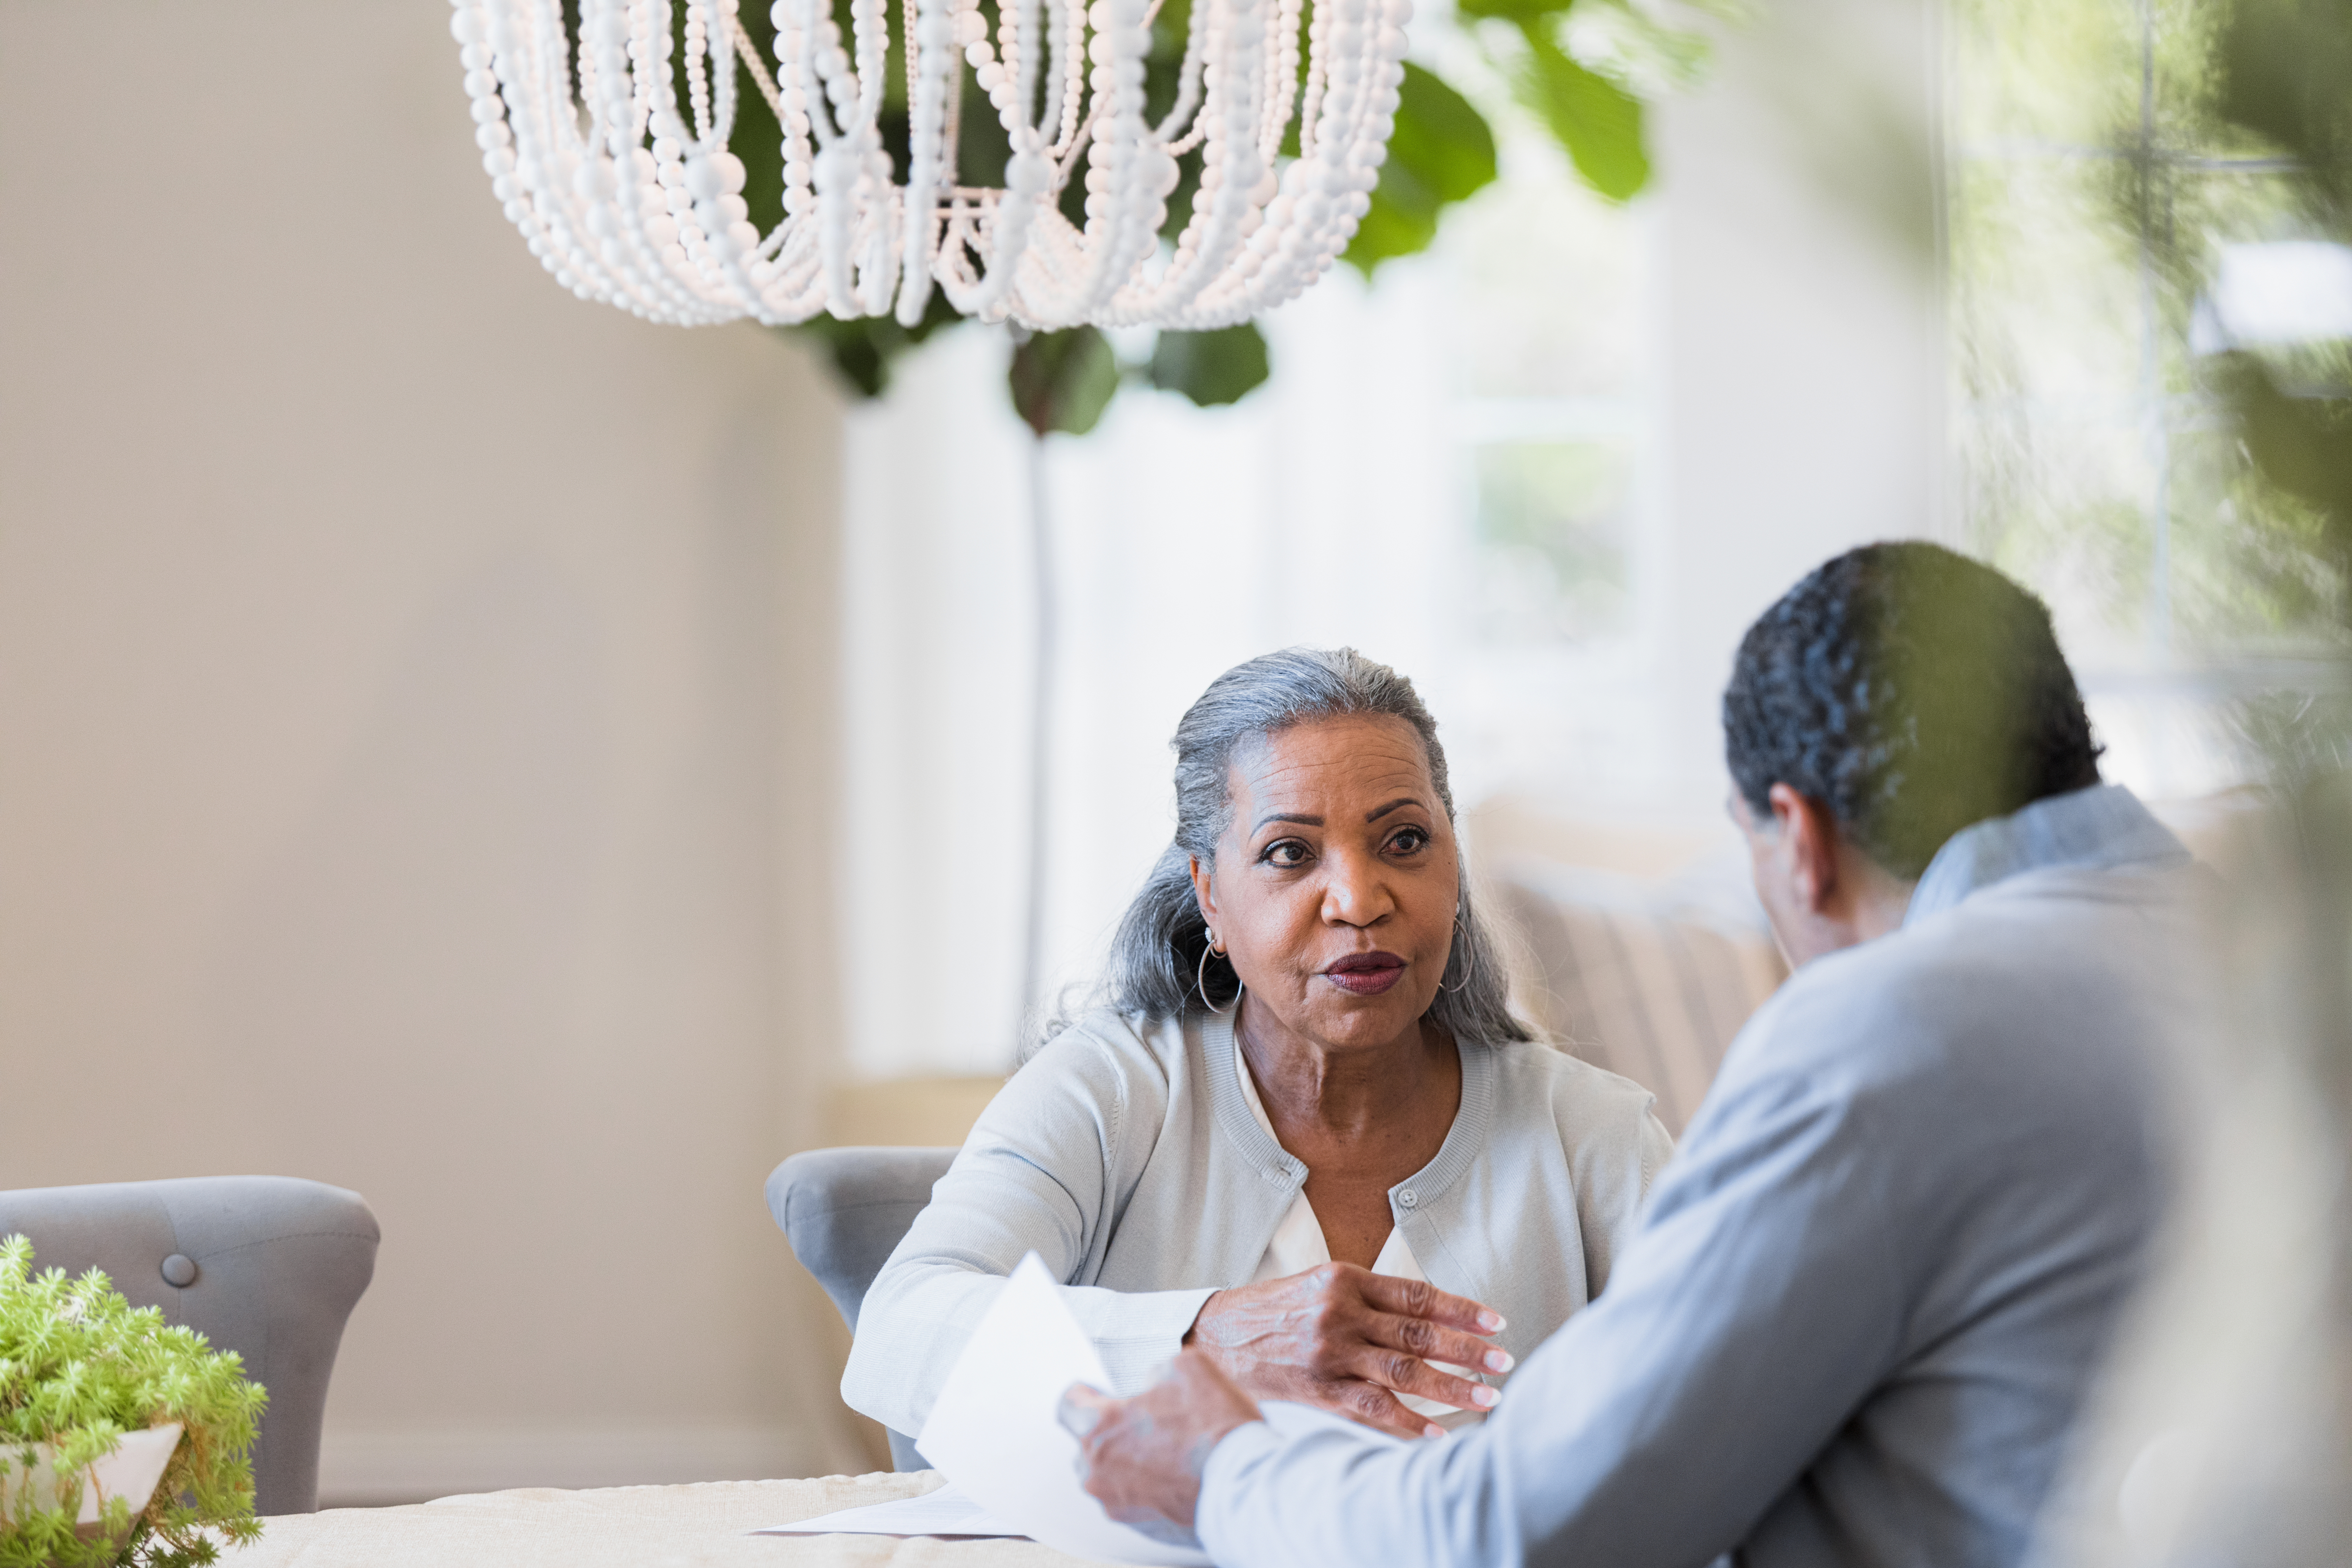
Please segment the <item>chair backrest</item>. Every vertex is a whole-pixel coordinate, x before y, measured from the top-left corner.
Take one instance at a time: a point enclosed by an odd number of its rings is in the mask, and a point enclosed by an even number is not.
[[[203,1332],[214,1349],[238,1352],[247,1373],[269,1394],[254,1457],[257,1512],[267,1516],[315,1510],[320,1433],[330,1379],[347,1318],[372,1279],[380,1232],[374,1217],[358,1194],[318,1183],[278,1177],[240,1176],[0,1191],[0,1237],[23,1234],[33,1243],[35,1268],[103,1269],[131,1305],[160,1307],[167,1321]]]
[[[803,1152],[786,1159],[770,1174],[765,1186],[768,1207],[799,1261],[822,1285],[854,1335],[864,1297],[882,1267],[929,1200],[933,1184],[945,1173],[957,1151],[951,1148],[850,1147]],[[903,1471],[928,1468],[908,1436],[891,1430],[889,1436],[895,1468]]]

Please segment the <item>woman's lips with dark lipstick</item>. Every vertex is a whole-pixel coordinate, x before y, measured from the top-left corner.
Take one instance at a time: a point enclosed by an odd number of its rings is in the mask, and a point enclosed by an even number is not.
[[[1328,967],[1323,973],[1334,984],[1351,994],[1368,996],[1382,994],[1401,979],[1405,971],[1405,961],[1391,952],[1377,952],[1347,955]]]

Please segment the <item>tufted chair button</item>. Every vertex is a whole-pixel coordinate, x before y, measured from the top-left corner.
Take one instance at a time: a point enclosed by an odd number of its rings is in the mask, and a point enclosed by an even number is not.
[[[184,1288],[194,1283],[198,1274],[197,1266],[194,1260],[184,1255],[174,1253],[164,1258],[161,1266],[161,1273],[165,1281],[175,1287]]]

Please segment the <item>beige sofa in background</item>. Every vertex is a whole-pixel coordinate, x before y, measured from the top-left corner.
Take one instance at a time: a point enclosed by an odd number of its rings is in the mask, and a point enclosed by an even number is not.
[[[1470,816],[1469,834],[1479,879],[1511,951],[1514,1005],[1573,1054],[1642,1084],[1657,1095],[1659,1117],[1677,1138],[1696,1110],[1731,1039],[1787,973],[1752,891],[1744,848],[1725,819],[1607,826],[1564,816],[1536,803],[1505,797],[1482,805]]]

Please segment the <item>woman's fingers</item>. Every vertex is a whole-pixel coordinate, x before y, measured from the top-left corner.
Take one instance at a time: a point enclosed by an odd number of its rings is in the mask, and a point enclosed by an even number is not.
[[[1431,1361],[1450,1363],[1481,1372],[1499,1373],[1508,1372],[1516,1363],[1508,1353],[1489,1341],[1438,1326],[1425,1319],[1375,1312],[1367,1314],[1360,1331],[1366,1342]]]
[[[1391,1393],[1374,1383],[1352,1381],[1328,1384],[1327,1403],[1338,1413],[1368,1426],[1410,1440],[1442,1434],[1444,1429],[1405,1408]]]
[[[1423,1319],[1458,1330],[1482,1335],[1493,1335],[1507,1326],[1502,1315],[1478,1302],[1440,1290],[1423,1280],[1403,1279],[1356,1269],[1353,1273],[1364,1300],[1382,1311],[1402,1317]]]
[[[1461,1409],[1485,1411],[1492,1409],[1501,1397],[1496,1389],[1444,1372],[1411,1352],[1368,1348],[1361,1362],[1362,1375],[1370,1382],[1398,1393],[1412,1394]]]
[[[1380,1430],[1408,1437],[1427,1436],[1432,1424],[1408,1411],[1395,1396],[1406,1393],[1461,1409],[1491,1410],[1499,1396],[1493,1388],[1428,1364],[1440,1362],[1490,1374],[1507,1372],[1511,1357],[1479,1333],[1499,1330],[1502,1318],[1478,1302],[1441,1291],[1423,1281],[1396,1279],[1336,1261],[1287,1279],[1220,1291],[1208,1300],[1187,1339],[1209,1353],[1231,1375],[1263,1396],[1298,1399],[1324,1406]]]

